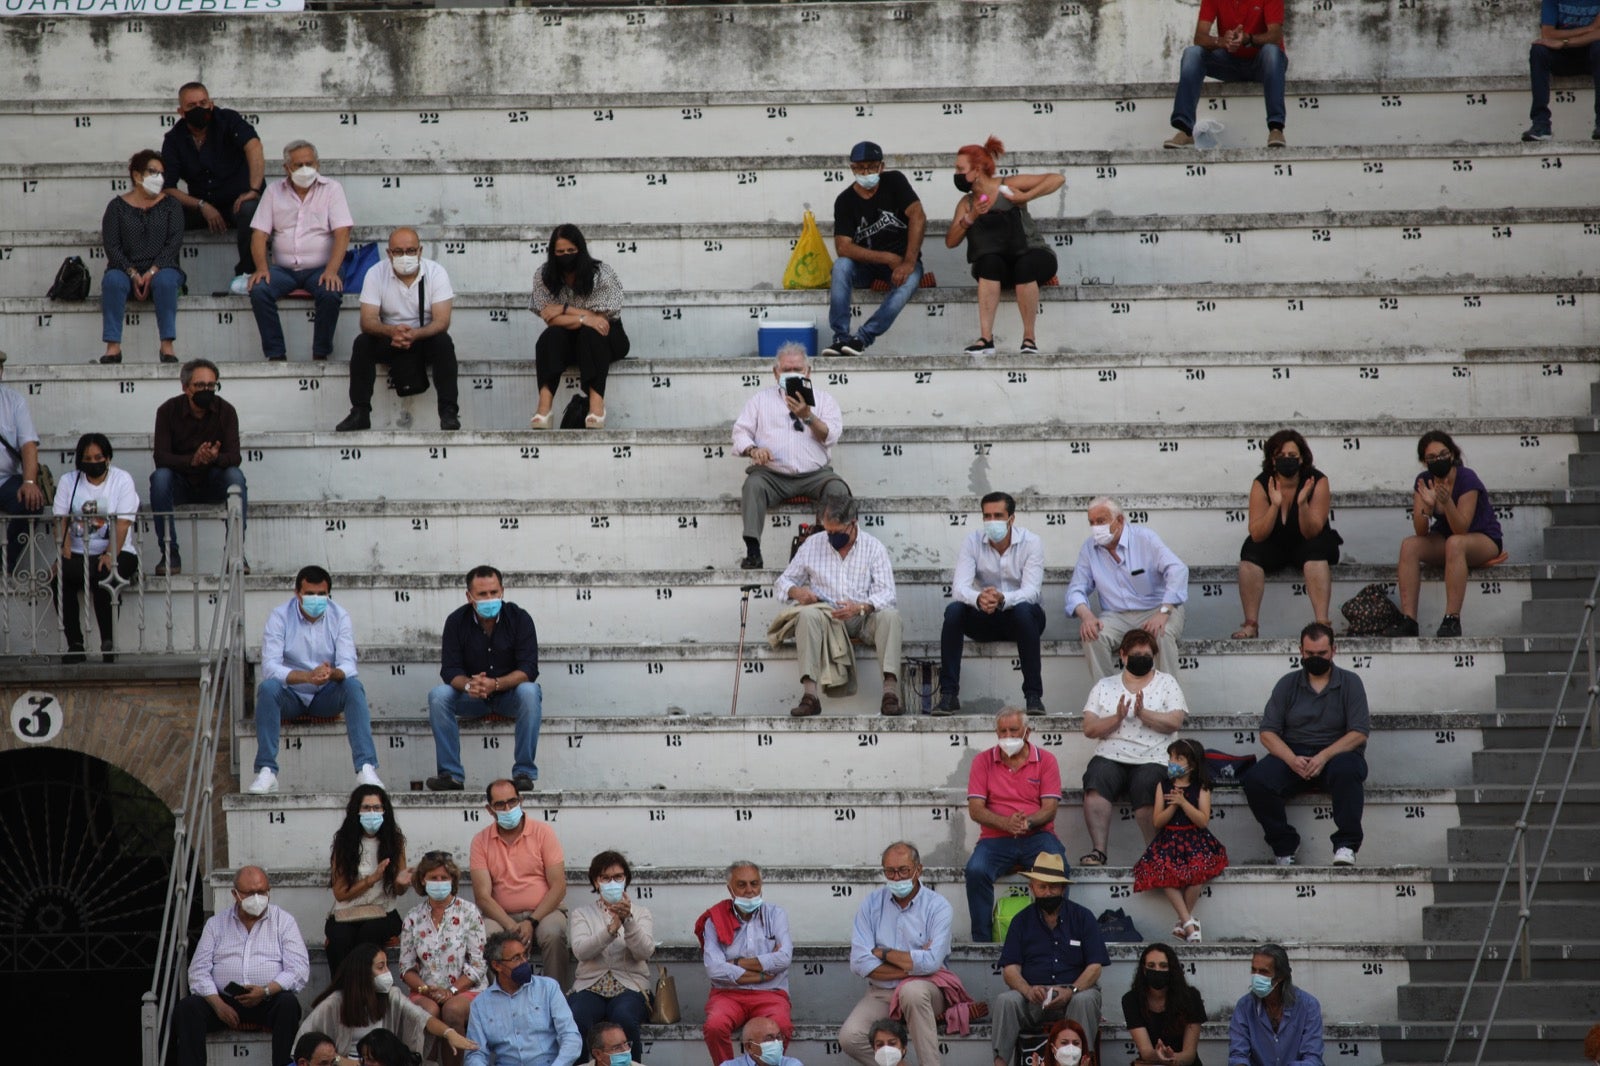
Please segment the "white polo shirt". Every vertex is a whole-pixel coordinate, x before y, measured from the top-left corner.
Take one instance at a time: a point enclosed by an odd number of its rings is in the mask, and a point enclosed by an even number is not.
[[[403,325],[418,329],[423,325],[419,311],[418,283],[423,285],[428,306],[454,298],[446,270],[435,261],[425,258],[421,260],[418,279],[407,285],[396,274],[386,255],[378,263],[369,269],[363,281],[360,298],[360,304],[378,307],[380,320],[385,325]]]

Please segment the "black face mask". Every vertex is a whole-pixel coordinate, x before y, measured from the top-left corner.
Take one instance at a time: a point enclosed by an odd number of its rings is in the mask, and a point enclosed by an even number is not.
[[[1280,456],[1275,461],[1275,468],[1278,475],[1287,478],[1294,477],[1299,473],[1301,466],[1301,461],[1299,457],[1289,456]]]
[[[1034,905],[1043,913],[1048,914],[1052,914],[1058,911],[1064,901],[1064,896],[1053,896],[1049,897],[1039,897],[1034,899]]]
[[[196,392],[192,396],[192,402],[202,410],[207,410],[212,406],[216,398],[214,390],[201,390]]]
[[[77,465],[77,469],[85,475],[91,478],[98,478],[105,475],[109,465],[107,461],[102,460],[93,462],[87,461],[80,461]]]
[[[972,192],[972,184],[966,177],[957,172],[953,177],[953,182],[957,190],[964,194]]]
[[[193,129],[197,131],[206,129],[210,124],[213,114],[213,109],[208,107],[195,107],[186,112],[184,116],[184,122]]]
[[[571,253],[555,253],[553,257],[558,269],[564,273],[574,271],[577,258],[577,252]]]
[[[1442,480],[1448,477],[1454,466],[1454,460],[1448,457],[1443,457],[1432,461],[1427,464],[1427,471],[1436,479]]]
[[[1125,665],[1127,672],[1136,677],[1142,677],[1147,675],[1152,671],[1154,664],[1153,656],[1146,654],[1128,656]]]
[[[1170,979],[1170,971],[1158,970],[1146,967],[1143,971],[1147,987],[1154,990],[1163,990],[1168,987]]]
[[[1303,656],[1302,665],[1308,674],[1312,676],[1322,676],[1329,673],[1333,665],[1330,658],[1322,656]]]

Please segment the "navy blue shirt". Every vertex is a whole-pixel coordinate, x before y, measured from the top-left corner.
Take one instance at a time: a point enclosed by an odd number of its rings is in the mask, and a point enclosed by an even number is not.
[[[1110,961],[1096,918],[1087,908],[1069,900],[1064,900],[1056,927],[1052,930],[1035,904],[1027,906],[1012,919],[1000,956],[1000,966],[1020,965],[1023,979],[1033,985],[1071,985],[1090,964],[1110,965]]]
[[[181,118],[164,136],[161,152],[165,167],[166,187],[176,187],[181,180],[190,195],[214,204],[231,201],[250,189],[248,165],[244,149],[249,141],[259,139],[256,130],[238,111],[215,107],[203,145],[196,145],[191,129]]]
[[[505,602],[491,632],[485,633],[472,604],[464,604],[448,617],[443,630],[440,676],[448,684],[457,676],[473,677],[481,673],[495,679],[521,669],[531,682],[538,677],[538,648],[535,626],[530,614],[513,602]]]

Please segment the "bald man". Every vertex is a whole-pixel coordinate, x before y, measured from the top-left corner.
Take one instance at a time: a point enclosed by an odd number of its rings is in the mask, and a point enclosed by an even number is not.
[[[352,411],[335,429],[344,432],[371,429],[371,405],[377,362],[388,364],[395,391],[402,397],[422,393],[428,389],[428,367],[431,363],[441,431],[460,430],[457,385],[457,359],[448,331],[454,297],[446,271],[436,262],[422,257],[423,245],[416,230],[401,226],[390,233],[385,258],[367,271],[360,295],[360,334],[353,344],[349,389]]]
[[[724,1062],[720,1066],[802,1066],[800,1060],[787,1056],[787,1044],[776,1022],[766,1017],[755,1017],[746,1022],[742,1031],[743,1053]]]

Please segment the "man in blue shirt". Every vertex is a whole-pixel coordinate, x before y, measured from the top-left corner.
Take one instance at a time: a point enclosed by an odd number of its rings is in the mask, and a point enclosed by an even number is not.
[[[1293,985],[1291,964],[1284,948],[1270,942],[1257,948],[1251,960],[1251,988],[1236,1003],[1229,1026],[1228,1066],[1323,1066],[1323,1017],[1317,998]]]
[[[771,1018],[757,1017],[745,1024],[742,1031],[743,1051],[741,1055],[725,1060],[719,1066],[802,1066],[800,1060],[785,1055],[786,1042],[783,1034]]]
[[[493,566],[481,565],[466,574],[467,603],[448,616],[443,632],[440,675],[443,683],[430,690],[428,700],[431,725],[436,745],[437,775],[426,780],[428,790],[463,790],[465,777],[460,750],[459,718],[480,718],[491,713],[515,720],[512,782],[518,792],[532,791],[537,780],[536,751],[542,716],[542,691],[536,680],[539,674],[537,635],[531,615],[516,604],[504,601],[502,574]]]
[[[1079,633],[1094,681],[1113,674],[1116,651],[1129,628],[1140,627],[1157,639],[1160,663],[1178,663],[1177,641],[1183,632],[1189,568],[1145,525],[1130,525],[1116,500],[1101,496],[1090,503],[1087,514],[1091,534],[1081,548],[1066,595],[1065,613],[1079,620]],[[1089,606],[1088,597],[1097,592],[1102,612],[1097,617]]]
[[[1529,58],[1532,99],[1530,114],[1532,125],[1522,136],[1523,142],[1549,140],[1553,134],[1549,100],[1551,75],[1575,76],[1588,73],[1596,89],[1595,110],[1596,120],[1591,139],[1600,140],[1600,0],[1542,0],[1540,37],[1531,45]]]
[[[261,674],[255,711],[257,750],[254,765],[257,774],[248,791],[257,794],[276,792],[281,721],[301,717],[334,718],[343,713],[358,785],[384,786],[377,774],[378,761],[370,727],[370,713],[363,684],[357,676],[356,651],[350,614],[330,599],[331,577],[323,567],[309,564],[296,575],[295,596],[274,610],[268,619],[263,636]]]
[[[774,1023],[778,1034],[787,1041],[793,1033],[788,974],[794,950],[785,909],[762,898],[762,871],[753,861],[741,859],[727,867],[728,898],[708,909],[696,922],[695,931],[702,948],[702,961],[711,985],[706,1004],[703,1034],[713,1065],[734,1058],[730,1034],[741,1027],[748,1044],[752,1019],[763,1018]]]
[[[1098,983],[1103,967],[1111,963],[1096,918],[1086,907],[1068,900],[1064,861],[1062,856],[1042,851],[1023,875],[1028,879],[1033,902],[1013,917],[999,959],[1007,989],[991,1005],[994,1066],[1014,1066],[1018,1037],[1024,1029],[1039,1030],[1065,1017],[1082,1025],[1091,1046],[1095,1043],[1103,998]]]
[[[870,893],[862,902],[853,924],[850,965],[852,972],[868,980],[869,989],[841,1026],[838,1035],[842,1050],[860,1066],[876,1066],[870,1032],[877,1021],[890,1015],[889,1003],[898,991],[898,1004],[921,1066],[940,1066],[937,1019],[945,1010],[945,994],[928,978],[944,969],[951,945],[952,908],[949,902],[919,882],[923,869],[917,847],[901,840],[886,847],[881,858],[885,886]]]
[[[583,1043],[559,984],[554,979],[534,975],[524,946],[514,933],[500,932],[489,937],[483,950],[494,981],[473,1002],[468,1025],[468,1038],[478,1046],[466,1054],[463,1066],[557,1066],[569,1066],[583,1054]]]

